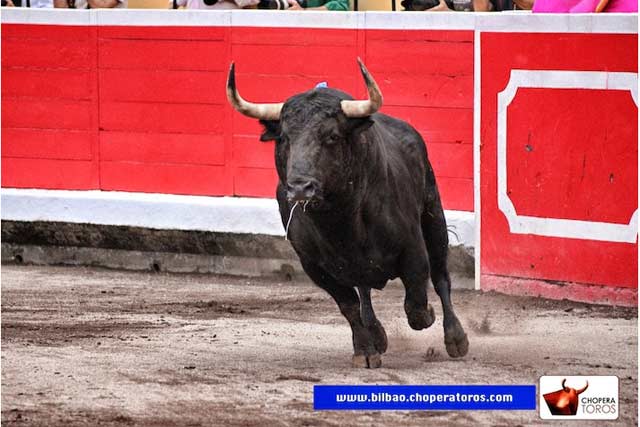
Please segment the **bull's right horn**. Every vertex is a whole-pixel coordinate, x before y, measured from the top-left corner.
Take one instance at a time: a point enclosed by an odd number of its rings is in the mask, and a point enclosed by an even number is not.
[[[570,391],[565,387],[566,379],[566,378],[562,380],[561,387],[562,387],[564,391]]]
[[[249,117],[262,120],[279,120],[281,111],[284,103],[266,103],[260,104],[248,102],[241,97],[236,88],[235,79],[235,65],[232,61],[230,68],[227,81],[227,86],[226,90],[229,103],[240,113]]]
[[[582,393],[587,389],[589,385],[588,381],[586,381],[586,385],[582,388],[578,390],[576,390],[576,392],[578,395]]]

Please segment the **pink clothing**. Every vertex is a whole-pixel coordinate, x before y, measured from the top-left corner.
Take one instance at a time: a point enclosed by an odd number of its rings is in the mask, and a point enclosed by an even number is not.
[[[215,10],[232,9],[236,9],[244,7],[258,4],[259,0],[221,0],[216,3],[212,5],[206,5],[203,0],[177,0],[178,6],[182,6],[189,10],[200,9],[211,9]]]
[[[533,7],[533,13],[588,13],[595,12],[597,7],[601,0],[536,0]],[[609,0],[603,10],[603,12],[622,12],[631,13],[638,12],[638,4],[637,0]]]

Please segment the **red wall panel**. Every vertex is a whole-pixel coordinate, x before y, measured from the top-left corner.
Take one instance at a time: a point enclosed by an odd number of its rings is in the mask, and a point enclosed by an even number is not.
[[[225,168],[221,166],[182,164],[139,162],[122,162],[102,161],[100,166],[101,172],[101,188],[106,190],[133,191],[159,193],[220,196],[227,195],[226,186]]]
[[[67,26],[12,25],[2,24],[2,161],[3,167],[2,186],[65,189],[99,189],[97,162],[97,77],[96,28],[82,26]]]
[[[33,158],[35,152],[41,158],[67,160],[91,160],[93,156],[92,149],[92,143],[95,136],[94,132],[79,130],[53,129],[15,128],[2,128],[2,157]]]
[[[100,106],[100,130],[117,130],[147,132],[206,133],[221,133],[224,127],[225,107],[217,104],[180,104],[133,102],[117,102],[103,101]]]
[[[256,136],[235,136],[233,142],[233,160],[235,165],[241,167],[249,167],[273,169],[274,159],[274,152],[275,142],[271,141],[265,142],[258,141]]]
[[[94,60],[95,44],[93,47],[89,41],[79,40],[24,39],[3,39],[2,54],[2,60],[3,66],[22,67],[33,67],[57,69],[89,69]],[[25,52],[29,53],[27,56]]]
[[[64,175],[50,170],[57,160],[84,162],[75,168],[83,171],[71,186],[112,190],[273,197],[277,180],[273,160],[273,143],[260,143],[260,124],[233,111],[227,104],[224,86],[230,61],[236,61],[238,86],[244,98],[258,102],[283,101],[324,81],[359,98],[366,92],[354,58],[361,56],[382,88],[385,98],[384,112],[410,121],[427,140],[446,208],[473,210],[472,171],[473,31],[428,31],[283,28],[203,27],[52,26],[7,24],[2,27],[3,158],[10,166],[3,175],[3,185],[64,188]],[[27,165],[30,160],[44,160],[35,174],[18,172],[15,165]]]
[[[519,88],[507,109],[506,132],[506,171],[507,195],[512,201],[517,214],[546,220],[553,219],[591,221],[591,228],[600,227],[594,222],[629,223],[632,211],[637,209],[637,109],[629,90],[605,90],[585,88],[585,83],[576,77],[571,89],[542,87],[542,82]],[[482,51],[481,148],[481,287],[488,288],[505,277],[530,280],[629,287],[638,287],[638,242],[615,241],[612,236],[603,236],[600,241],[586,235],[575,238],[550,236],[540,233],[513,233],[504,210],[498,206],[498,93],[504,91],[513,76],[513,69],[535,73],[547,70],[571,71],[574,77],[580,72],[637,73],[637,35],[569,34],[530,34],[482,33]],[[518,292],[516,283],[512,292]]]
[[[89,190],[98,188],[98,173],[95,163],[90,161],[84,161],[24,158],[6,157],[3,152],[2,165],[2,187],[30,188],[63,189],[72,190]]]
[[[249,196],[275,198],[276,188],[278,181],[276,169],[242,168],[237,168],[234,175],[234,182],[235,194],[242,196]]]
[[[225,165],[224,141],[222,136],[218,135],[175,133],[152,133],[116,132],[100,132],[100,153],[102,161],[127,161],[157,163],[177,163],[208,165]]]
[[[228,61],[228,29],[217,27],[189,28],[169,27],[100,27],[99,33],[100,137],[100,177],[104,189],[186,194],[233,195],[231,170],[227,165],[226,134],[229,117],[224,86]]]
[[[515,142],[507,146],[507,168],[509,172],[509,194],[519,214],[627,224],[637,206],[637,191],[638,173],[637,168],[629,167],[637,162],[638,127],[629,122],[629,118],[637,115],[637,108],[629,91],[556,89],[550,95],[549,90],[522,88],[509,106],[508,117],[509,140]],[[531,114],[531,105],[546,105],[535,114]],[[560,204],[548,203],[549,200],[562,200]],[[570,126],[569,123],[580,123],[580,126]],[[553,96],[553,102],[549,102],[549,96]],[[594,197],[584,197],[590,193]]]
[[[23,69],[10,68],[2,70],[2,97],[8,97],[59,98],[65,99],[90,100],[94,95],[95,73],[88,70],[40,69]]]
[[[100,101],[129,101],[200,104],[222,104],[226,103],[225,85],[226,81],[226,72],[198,71],[152,70],[122,69],[108,69],[100,71]]]
[[[222,41],[182,40],[157,40],[151,39],[147,40],[133,39],[101,39],[99,41],[98,57],[100,68],[150,69],[177,70],[219,71],[226,69],[228,64],[221,52],[226,52],[226,44]]]
[[[91,101],[37,98],[22,98],[7,97],[2,99],[2,126],[6,128],[28,128],[51,129],[91,129],[93,106]]]

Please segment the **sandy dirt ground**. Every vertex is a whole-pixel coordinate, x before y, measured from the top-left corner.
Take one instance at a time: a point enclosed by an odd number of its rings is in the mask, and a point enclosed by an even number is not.
[[[2,425],[126,426],[133,425],[238,426],[514,426],[545,425],[535,411],[383,411],[371,412],[313,411],[313,384],[535,384],[541,375],[617,375],[620,379],[620,418],[615,422],[545,422],[549,425],[637,426],[637,310],[541,300],[457,290],[453,297],[458,314],[470,337],[470,353],[461,360],[449,359],[444,348],[440,303],[430,294],[438,319],[428,331],[411,331],[403,314],[403,286],[395,282],[373,296],[374,307],[390,338],[382,369],[351,369],[351,333],[330,297],[309,283],[285,283],[203,275],[144,274],[81,268],[2,266]]]

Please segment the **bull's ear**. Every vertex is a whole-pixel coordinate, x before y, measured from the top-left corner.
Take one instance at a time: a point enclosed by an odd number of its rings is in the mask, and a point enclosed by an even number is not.
[[[363,132],[370,128],[375,122],[369,117],[364,117],[366,118],[349,119],[348,125],[351,135],[355,137],[359,136]]]
[[[274,120],[260,120],[260,123],[264,126],[264,131],[260,138],[260,141],[264,142],[273,140],[277,140],[280,136],[281,131],[280,126],[280,121]]]

